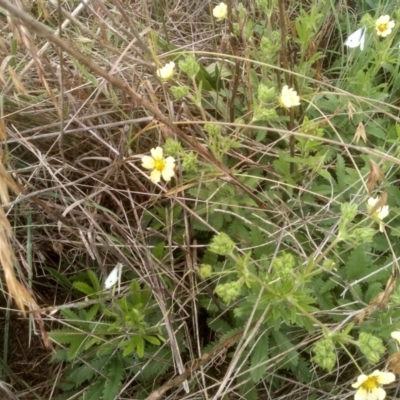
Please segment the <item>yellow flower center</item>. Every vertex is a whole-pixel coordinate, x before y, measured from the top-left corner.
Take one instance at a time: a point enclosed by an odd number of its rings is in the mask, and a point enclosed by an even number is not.
[[[154,169],[155,169],[160,172],[162,172],[164,169],[166,164],[165,159],[155,159],[154,164]]]
[[[376,377],[370,376],[361,386],[366,390],[370,391],[376,389],[378,385]]]
[[[388,29],[388,25],[385,23],[386,24],[381,24],[378,26],[378,30],[381,32],[383,32],[387,30]]]

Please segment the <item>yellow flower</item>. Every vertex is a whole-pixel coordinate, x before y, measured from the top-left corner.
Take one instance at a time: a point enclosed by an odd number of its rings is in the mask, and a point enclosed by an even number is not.
[[[395,331],[391,333],[391,337],[399,342],[400,345],[400,333],[399,331]]]
[[[155,183],[159,183],[162,177],[165,181],[169,182],[174,175],[175,160],[172,156],[165,158],[163,156],[163,150],[161,147],[157,147],[150,150],[152,156],[142,156],[142,167],[148,169],[152,169],[150,176],[150,180]]]
[[[380,385],[391,383],[395,381],[395,374],[388,372],[380,372],[379,370],[375,370],[372,374],[368,375],[361,374],[358,378],[356,383],[352,384],[353,388],[357,389],[354,398],[356,400],[382,400],[385,398],[386,394],[385,390]]]
[[[171,62],[167,63],[164,67],[157,69],[157,74],[161,79],[166,80],[171,79],[174,73],[175,64],[172,60]]]
[[[282,90],[281,95],[279,99],[282,106],[288,108],[300,105],[300,98],[297,93],[294,89],[290,88],[286,85],[282,88]]]
[[[372,217],[375,218],[380,225],[380,231],[383,232],[384,230],[384,225],[382,221],[382,220],[388,216],[389,212],[389,206],[387,205],[383,205],[385,206],[380,207],[373,213]],[[379,200],[379,198],[376,198],[370,197],[367,202],[367,206],[370,211],[374,208],[376,204]]]
[[[218,20],[222,20],[226,18],[227,16],[227,5],[224,3],[222,2],[213,9],[213,16]]]
[[[376,32],[378,36],[385,37],[389,35],[392,31],[395,25],[395,21],[391,20],[389,15],[384,15],[380,17],[375,21]]]

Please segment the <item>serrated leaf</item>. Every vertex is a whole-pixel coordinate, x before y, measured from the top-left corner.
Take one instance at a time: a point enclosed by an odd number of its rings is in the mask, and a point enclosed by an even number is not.
[[[122,380],[124,375],[124,369],[122,364],[119,358],[116,356],[111,358],[107,364],[106,369],[107,373],[107,377],[103,393],[103,400],[114,400],[116,397],[121,387]]]
[[[55,341],[60,344],[69,344],[76,340],[75,339],[77,334],[77,331],[73,329],[69,329],[66,328],[59,330],[52,330],[50,333],[50,337]]]
[[[83,399],[87,400],[97,400],[101,399],[105,381],[104,379],[99,377],[97,381],[90,387],[85,391]]]
[[[140,286],[139,282],[136,280],[132,280],[131,284],[130,285],[130,298],[131,298],[134,305],[136,306],[141,303],[143,304],[141,287]]]
[[[345,269],[347,279],[351,282],[352,281],[357,280],[367,275],[367,271],[368,263],[365,250],[364,245],[361,245],[354,249],[348,258]]]
[[[382,288],[382,284],[379,282],[374,282],[370,284],[369,285],[367,291],[365,292],[364,299],[366,303],[370,303],[373,298],[374,298],[381,292]]]
[[[320,176],[329,181],[332,181],[332,176],[329,172],[329,171],[323,168],[317,168],[316,171]],[[332,190],[331,188],[330,190]]]
[[[336,191],[341,192],[346,191],[347,187],[345,176],[345,165],[343,157],[339,154],[337,156],[336,170],[338,187]]]
[[[80,321],[81,321],[81,317],[73,311],[70,309],[65,309],[61,311],[61,315],[65,318],[69,320],[71,320],[76,323]]]
[[[253,383],[249,375],[249,373],[246,373],[238,377],[239,387],[239,393],[242,397],[243,399],[248,400],[257,400],[258,396],[257,390],[255,385]]]
[[[284,355],[284,357],[281,361],[282,365],[288,364],[295,367],[298,365],[298,361],[299,355],[294,346],[292,342],[288,340],[288,336],[279,331],[275,330],[272,333],[274,339],[279,349],[280,354]]]
[[[74,359],[80,352],[84,350],[84,346],[83,345],[86,340],[88,336],[83,334],[77,334],[73,336],[73,341],[71,341],[70,346],[68,350],[68,358],[70,361]]]
[[[95,273],[91,269],[87,270],[87,274],[91,282],[95,293],[101,291],[102,289],[99,279]]]
[[[83,383],[83,382],[91,380],[93,376],[94,376],[96,372],[94,368],[90,365],[88,364],[84,364],[74,370],[70,373],[68,377],[70,381],[74,381],[75,387],[77,387]]]
[[[73,283],[73,287],[82,293],[83,293],[86,295],[90,295],[96,292],[95,291],[91,286],[84,282],[79,282],[79,281]]]
[[[251,358],[251,367],[250,374],[254,383],[258,383],[263,376],[266,370],[266,363],[262,363],[268,359],[269,341],[269,336],[268,332],[264,332],[264,334],[259,338],[257,343],[253,350]]]
[[[97,314],[99,310],[100,306],[100,304],[95,304],[87,311],[86,315],[86,319],[89,321],[93,321],[93,320]]]

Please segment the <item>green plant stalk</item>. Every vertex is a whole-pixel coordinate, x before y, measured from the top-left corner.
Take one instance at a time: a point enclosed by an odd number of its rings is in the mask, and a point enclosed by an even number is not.
[[[359,370],[360,374],[363,374],[363,372],[362,370],[356,361],[353,356],[343,344],[344,343],[340,343],[340,345],[343,349],[348,355],[353,362],[353,363],[357,368]],[[354,341],[348,341],[350,342],[356,345],[358,344]]]
[[[324,251],[324,252],[320,254],[320,256],[307,266],[306,270],[304,274],[305,277],[309,277],[309,276],[315,268],[325,257],[341,240],[338,236]]]
[[[193,76],[192,81],[192,83],[195,90],[196,94],[194,98],[195,101],[194,101],[200,112],[202,117],[203,121],[207,122],[207,118],[204,111],[202,105],[201,107],[201,102],[202,94],[197,85],[195,78]]]

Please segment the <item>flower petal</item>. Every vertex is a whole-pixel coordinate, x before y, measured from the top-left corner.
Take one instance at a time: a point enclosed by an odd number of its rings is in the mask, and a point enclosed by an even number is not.
[[[166,167],[174,168],[175,166],[175,159],[171,156],[170,156],[165,159]]]
[[[150,152],[153,158],[155,159],[159,159],[163,158],[163,149],[161,147],[157,147],[152,149],[151,148]]]
[[[374,393],[376,400],[381,400],[385,399],[386,395],[386,393],[384,389],[382,388],[376,388],[373,393]]]
[[[162,174],[163,179],[168,183],[175,174],[173,169],[169,168],[164,168],[164,169],[161,174]]]
[[[388,384],[394,382],[396,378],[394,374],[390,372],[380,372],[378,376],[377,377],[377,382],[380,384]]]
[[[356,383],[352,384],[352,387],[357,389],[358,388],[360,387],[362,383],[364,383],[368,378],[368,376],[364,374],[362,374],[358,376],[357,381]]]
[[[380,199],[371,197],[369,199],[368,197],[367,204],[370,209],[373,208],[378,201]]]
[[[391,337],[396,340],[400,342],[400,331],[395,331],[391,333]]]
[[[155,169],[151,172],[150,176],[150,180],[154,183],[159,183],[161,179],[161,172]]]
[[[154,169],[154,159],[152,157],[148,156],[143,156],[142,159],[142,167],[148,169]]]
[[[369,394],[367,390],[366,390],[361,387],[356,391],[354,398],[356,400],[371,400],[368,395]]]
[[[383,206],[378,210],[378,215],[380,219],[383,219],[389,215],[389,206],[387,205]]]

